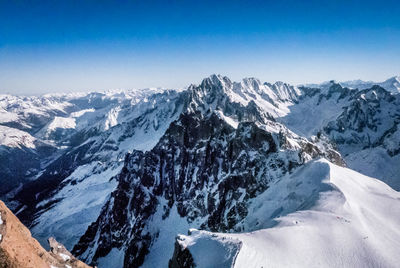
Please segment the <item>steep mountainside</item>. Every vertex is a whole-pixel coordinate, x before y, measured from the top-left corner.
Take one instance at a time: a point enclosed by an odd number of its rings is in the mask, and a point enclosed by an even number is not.
[[[246,219],[249,214],[247,208],[252,199],[264,192],[271,184],[298,166],[317,156],[323,155],[338,163],[343,164],[339,155],[327,146],[314,144],[292,133],[266,113],[254,102],[250,101],[246,106],[233,101],[229,91],[231,83],[226,77],[211,77],[204,80],[200,86],[191,88],[187,91],[184,111],[176,121],[172,123],[157,145],[147,153],[136,151],[126,157],[124,169],[118,177],[119,184],[103,208],[99,218],[90,227],[74,248],[74,252],[89,262],[95,263],[112,262],[110,258],[124,259],[124,266],[129,267],[142,265],[151,267],[168,265],[168,257],[152,256],[146,257],[156,246],[173,244],[173,237],[162,237],[162,229],[165,222],[171,221],[171,217],[180,218],[183,225],[197,226],[204,229],[227,232],[256,230],[260,223],[246,224]]]
[[[400,119],[400,95],[396,90],[396,77],[379,84],[359,81],[336,83],[332,81],[323,84],[295,87],[282,82],[264,83],[254,78],[247,78],[238,83],[219,75],[212,75],[197,85],[191,85],[186,91],[164,90],[112,91],[100,93],[57,94],[34,97],[0,96],[0,197],[31,230],[34,237],[46,248],[48,237],[53,236],[81,258],[100,267],[149,267],[180,266],[182,260],[188,262],[196,260],[196,254],[183,249],[179,241],[174,245],[176,235],[193,228],[222,233],[251,232],[263,229],[276,230],[280,218],[302,211],[320,209],[320,202],[327,208],[339,206],[336,199],[323,199],[327,192],[338,195],[335,182],[330,186],[321,180],[333,178],[343,174],[351,179],[355,176],[347,172],[331,173],[341,169],[317,159],[323,158],[333,163],[382,180],[395,190],[400,190],[400,134],[398,126]],[[229,246],[229,256],[240,256],[240,248],[247,243],[239,235]],[[384,195],[393,196],[388,186],[376,190]],[[317,224],[327,219],[319,217],[305,220]],[[377,264],[392,264],[385,256]],[[381,219],[367,218],[372,224],[380,224]],[[229,235],[223,235],[216,240],[231,239]],[[392,220],[396,227],[396,214]],[[214,251],[222,250],[218,244]],[[373,213],[383,213],[380,208]],[[205,231],[200,236],[210,236]],[[358,174],[356,178],[367,178]]]
[[[31,235],[29,231],[15,216],[5,205],[1,200],[0,202],[0,267],[19,268],[52,268],[56,267],[77,268],[90,268],[88,266],[74,257],[60,244],[52,238],[48,240],[53,251],[49,252],[45,251],[41,246]]]
[[[325,126],[324,130],[337,145],[340,151],[344,157],[349,167],[370,176],[381,179],[395,189],[400,191],[400,134],[399,130],[400,116],[400,94],[392,95],[382,88],[378,86],[377,86],[357,92],[351,99],[350,103],[336,119]]]
[[[2,167],[0,181],[10,187],[0,189],[0,195],[21,184],[39,178],[45,168],[63,153],[74,150],[78,146],[83,144],[90,137],[104,131],[128,119],[118,114],[127,110],[133,105],[162,90],[146,90],[142,91],[136,91],[93,93],[47,95],[40,97],[23,97],[8,95],[0,95],[0,154]],[[21,157],[26,161],[12,161]]]
[[[66,230],[72,234],[67,241],[63,241],[68,248],[72,248],[91,222],[95,220],[107,196],[116,186],[116,182],[109,179],[120,172],[126,153],[133,149],[147,150],[155,145],[168,126],[178,115],[182,106],[179,93],[172,91],[166,91],[146,97],[135,104],[119,104],[120,110],[116,119],[118,123],[110,128],[104,128],[103,122],[108,122],[107,115],[95,112],[89,122],[98,118],[95,124],[90,124],[76,133],[71,135],[62,143],[68,142],[67,148],[58,151],[58,155],[47,165],[35,179],[26,183],[11,198],[11,203],[20,218],[32,228],[33,233],[42,244],[51,234],[58,239],[63,237],[63,232]]]

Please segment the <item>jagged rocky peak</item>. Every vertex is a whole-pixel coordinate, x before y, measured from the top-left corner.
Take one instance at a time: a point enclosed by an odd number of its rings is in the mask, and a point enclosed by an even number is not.
[[[259,79],[252,77],[248,77],[250,78],[246,78],[242,79],[242,83],[241,84],[249,88],[253,88],[254,90],[258,91],[262,85],[261,81]]]
[[[373,87],[355,92],[351,98],[349,105],[345,106],[342,113],[335,120],[328,123],[324,128],[325,131],[334,142],[338,144],[341,151],[344,155],[363,149],[385,145],[385,140],[397,131],[400,120],[400,111],[399,106],[400,100],[399,95],[394,95],[378,85],[374,85]],[[389,149],[390,152],[397,150]]]
[[[358,100],[366,102],[378,102],[382,100],[389,102],[391,102],[395,100],[395,96],[393,96],[390,92],[386,90],[382,87],[378,85],[375,85],[371,87],[371,88],[358,91],[356,95],[355,93],[354,99],[358,99]]]
[[[279,81],[278,81],[273,84],[265,83],[263,84],[271,88],[274,93],[280,101],[286,101],[297,102],[302,93],[301,91],[298,87]]]
[[[199,113],[203,116],[208,116],[212,113],[217,113],[220,117],[224,118],[233,125],[237,125],[238,122],[243,121],[265,120],[265,118],[272,119],[272,116],[264,112],[255,104],[253,99],[246,97],[243,90],[239,90],[235,89],[235,83],[230,82],[229,78],[218,75],[213,75],[208,78],[204,79],[199,86],[192,85],[187,92],[186,109],[183,110],[189,113]]]
[[[239,92],[245,93],[250,95],[250,97],[255,97],[258,95],[262,95],[267,93],[265,86],[263,85],[259,79],[251,77],[252,78],[245,78],[240,82],[235,82],[234,85],[234,91]]]
[[[225,93],[232,88],[233,83],[232,82],[228,77],[214,74],[209,77],[202,80],[201,84],[197,87],[196,86],[197,90],[201,91],[205,94],[218,94]]]
[[[232,86],[232,82],[227,77],[223,77],[220,75],[212,75],[209,77],[204,79],[199,86],[191,85],[188,90],[187,103],[188,108],[194,110],[199,107],[203,107],[203,109],[214,108],[218,105],[222,104],[226,98],[228,93]],[[214,107],[210,107],[213,105]]]
[[[392,93],[392,94],[396,94],[400,93],[400,76],[395,76],[388,79],[383,82],[379,83],[371,83],[364,87],[362,89],[370,87],[373,85],[378,85],[384,88],[388,91]]]
[[[320,98],[320,99],[324,97],[327,99],[329,99],[334,96],[338,96],[337,99],[341,99],[347,97],[351,94],[351,90],[348,88],[341,85],[333,80],[331,81],[330,82],[328,88],[327,86],[327,91],[322,94]]]
[[[219,75],[213,75],[201,81],[203,82],[199,86],[191,85],[190,90],[196,89],[198,91],[198,95],[203,97],[206,103],[210,104],[215,100],[215,96],[219,96],[223,95],[231,101],[245,105],[251,101],[255,102],[260,106],[267,110],[272,110],[279,107],[278,103],[291,102],[297,102],[301,94],[300,88],[281,82],[277,82],[273,84],[267,83],[261,83],[257,78],[245,78],[240,82],[233,82],[227,77]]]
[[[152,247],[158,243],[162,222],[174,214],[188,225],[208,230],[229,232],[236,231],[253,230],[258,227],[242,224],[248,214],[248,207],[251,200],[265,191],[270,184],[304,163],[319,156],[325,156],[340,162],[340,155],[325,147],[313,143],[294,134],[267,114],[252,100],[244,104],[231,99],[224,89],[233,89],[230,81],[218,76],[212,76],[203,81],[199,86],[192,86],[187,93],[186,107],[177,120],[172,122],[155,147],[148,152],[134,151],[126,157],[124,167],[118,177],[119,184],[103,208],[99,217],[88,229],[72,251],[94,265],[114,249],[124,252],[124,267],[136,267],[144,263]],[[174,243],[171,239],[169,246]],[[206,97],[205,92],[211,94]]]

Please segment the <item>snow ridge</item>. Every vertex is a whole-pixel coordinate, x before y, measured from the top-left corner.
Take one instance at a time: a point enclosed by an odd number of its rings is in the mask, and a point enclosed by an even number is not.
[[[396,227],[400,225],[400,215],[398,210],[400,193],[393,190],[385,184],[375,179],[367,177],[346,168],[337,166],[325,160],[318,160],[309,163],[300,168],[296,172],[272,186],[268,191],[276,191],[279,195],[296,196],[301,208],[283,216],[276,218],[277,224],[273,227],[250,233],[236,234],[226,234],[192,230],[188,235],[180,235],[177,240],[180,246],[177,250],[185,250],[189,251],[197,267],[209,267],[208,263],[220,263],[220,258],[228,255],[226,267],[259,267],[266,265],[273,267],[370,267],[395,267],[400,260],[396,250],[399,244],[400,233]],[[302,188],[293,184],[310,182],[310,187],[316,187],[317,191],[310,195],[303,192]],[[222,253],[217,256],[210,255],[211,260],[202,258],[209,250],[217,247]],[[258,203],[265,201],[261,196],[255,203],[254,207],[261,209],[270,204]],[[292,189],[287,192],[278,190],[285,184]],[[300,201],[305,193],[303,203]],[[304,182],[303,178],[309,179]]]

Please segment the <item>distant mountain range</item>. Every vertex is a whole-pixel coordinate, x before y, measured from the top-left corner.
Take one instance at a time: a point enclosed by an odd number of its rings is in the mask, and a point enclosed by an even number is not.
[[[384,88],[388,91],[393,93],[396,94],[400,91],[400,76],[394,76],[382,82],[365,81],[357,79],[358,80],[354,80],[342,82],[337,82],[344,87],[347,87],[353,89],[365,89],[370,88],[375,85],[378,85]],[[321,88],[320,87],[328,86],[330,83],[330,81],[319,84],[306,84],[302,86],[315,87]]]
[[[38,97],[0,95],[0,197],[30,229],[34,237],[44,246],[48,237],[53,236],[83,261],[99,267],[302,267],[395,267],[400,261],[397,249],[400,245],[400,156],[400,77],[394,77],[380,83],[356,81],[295,86],[282,82],[264,83],[253,77],[236,82],[220,75],[211,75],[200,83],[181,90],[154,89],[65,94],[49,94]]]

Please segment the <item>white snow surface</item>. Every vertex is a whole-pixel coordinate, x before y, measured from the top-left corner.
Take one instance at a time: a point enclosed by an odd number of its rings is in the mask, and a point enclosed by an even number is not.
[[[216,114],[222,119],[234,128],[237,129],[239,122],[230,117],[224,115],[222,111],[217,111]]]
[[[8,147],[19,148],[21,149],[22,147],[31,148],[36,148],[35,144],[33,143],[37,140],[36,139],[28,133],[17,129],[4,126],[0,125],[0,146],[4,146]]]
[[[145,258],[144,264],[141,266],[150,268],[155,267],[168,267],[168,262],[173,254],[174,250],[174,243],[177,233],[184,232],[189,229],[189,225],[186,219],[181,217],[178,213],[176,206],[174,205],[171,209],[169,216],[164,220],[162,220],[162,210],[160,205],[156,214],[154,215],[152,221],[156,224],[149,224],[157,227],[153,230],[148,230],[150,231],[159,233],[159,235],[150,249],[150,252]],[[163,204],[167,205],[167,202],[164,200]],[[191,224],[197,227],[194,222]]]
[[[76,123],[74,118],[63,117],[59,117],[57,115],[49,125],[48,128],[52,130],[56,129],[57,128],[62,128],[66,129],[68,128],[72,128],[72,129],[76,127]]]
[[[35,221],[35,225],[31,230],[33,236],[44,246],[48,246],[46,242],[49,236],[53,236],[64,244],[69,251],[77,243],[79,239],[84,233],[91,222],[95,221],[104,203],[108,198],[110,193],[114,190],[117,185],[116,180],[109,180],[119,173],[122,167],[122,162],[119,166],[111,167],[107,167],[104,163],[96,162],[91,163],[91,164],[80,166],[68,177],[63,181],[76,180],[76,184],[69,184],[61,189],[59,192],[50,199],[44,201],[38,204],[38,208],[50,202],[59,201],[53,205],[51,209],[45,210]]]
[[[397,267],[400,262],[400,255],[398,251],[400,247],[400,194],[381,181],[363,175],[347,168],[339,167],[322,159],[311,162],[297,171],[291,176],[286,177],[270,187],[267,191],[274,192],[272,195],[267,193],[257,198],[253,207],[254,211],[249,211],[259,222],[270,221],[270,209],[276,206],[275,202],[282,204],[281,216],[274,219],[276,223],[269,228],[248,233],[232,234],[212,233],[204,231],[192,231],[192,235],[180,235],[178,240],[180,244],[190,250],[198,267],[213,267],[212,263],[220,263],[222,255],[232,257],[227,265],[219,267]],[[208,252],[217,247],[225,249],[217,256]],[[237,256],[231,250],[235,244]],[[301,184],[308,184],[304,188]]]
[[[319,104],[318,94],[317,96],[304,100],[298,104],[292,105],[288,107],[289,112],[283,116],[277,119],[280,123],[281,122],[291,130],[297,134],[304,136],[308,138],[314,135],[324,127],[329,122],[336,119],[341,113],[343,109],[343,103],[338,103],[335,97],[328,100],[324,100]],[[341,102],[346,102],[346,100],[342,100]]]
[[[113,248],[107,256],[99,258],[97,267],[101,268],[116,267],[114,268],[123,267],[124,255],[125,255],[124,251],[116,248]]]
[[[190,226],[194,226],[198,228],[199,224],[193,223],[189,225],[186,218],[182,218],[179,214],[175,205],[170,210],[169,216],[162,220],[163,213],[164,215],[163,207],[167,207],[167,201],[164,199],[160,199],[160,204],[156,213],[152,217],[152,223],[148,225],[151,226],[148,231],[152,233],[159,233],[158,237],[154,240],[149,253],[145,258],[143,265],[140,267],[146,267],[150,268],[155,267],[168,267],[168,263],[172,256],[174,251],[174,243],[177,234],[188,230]],[[123,267],[124,251],[123,249],[113,248],[106,256],[98,259],[98,268],[116,267]]]
[[[190,229],[189,232],[190,236],[179,236],[177,242],[184,248],[189,248],[194,260],[196,267],[211,267],[230,268],[234,264],[238,254],[242,245],[241,241],[235,238],[217,235],[206,231],[199,231],[195,229]]]
[[[67,261],[71,259],[70,256],[62,253],[59,253],[59,256],[65,261]]]
[[[387,150],[381,146],[373,148],[369,148],[359,151],[354,152],[346,156],[345,160],[349,168],[364,174],[381,180],[389,185],[394,189],[398,191],[400,190],[400,182],[398,179],[400,172],[400,153],[394,156],[390,156],[387,152]]]

